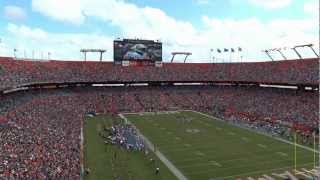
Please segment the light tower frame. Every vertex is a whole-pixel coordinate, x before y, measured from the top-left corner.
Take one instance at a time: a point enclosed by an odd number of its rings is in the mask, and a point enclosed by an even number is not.
[[[283,49],[279,48],[274,50],[278,52],[279,52],[282,57],[286,60],[287,60],[287,58],[283,53],[281,50]]]
[[[80,49],[80,52],[84,54],[84,61],[88,60],[87,59],[87,53],[89,52],[93,52],[100,53],[100,59],[99,57],[100,63],[102,61],[103,53],[107,52],[107,50],[103,49]]]
[[[269,52],[272,50],[263,50],[262,52],[266,53],[269,58],[273,61],[274,61],[273,57],[271,56]]]
[[[316,56],[317,57],[319,58],[319,56],[316,52],[313,47],[313,44],[306,44],[302,45],[299,45],[295,46],[292,48],[301,60],[302,59],[303,59],[301,55],[297,50],[297,48],[309,47]]]
[[[190,52],[173,52],[171,53],[172,55],[171,63],[172,63],[176,55],[185,55],[184,62],[185,64],[187,59],[191,54],[192,56],[192,53]]]

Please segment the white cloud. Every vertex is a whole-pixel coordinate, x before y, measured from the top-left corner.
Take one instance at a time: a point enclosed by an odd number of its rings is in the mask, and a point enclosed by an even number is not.
[[[195,0],[196,3],[200,5],[205,5],[209,4],[209,0]]]
[[[8,24],[7,30],[11,33],[15,34],[19,36],[27,37],[31,39],[38,40],[47,40],[45,39],[49,38],[48,34],[44,31],[38,28],[32,29],[26,26],[22,25],[23,26],[18,26],[14,24],[10,23],[11,24]]]
[[[257,6],[264,7],[262,8],[272,9],[283,8],[291,4],[292,0],[249,0],[249,2]]]
[[[319,12],[320,10],[319,5],[319,1],[317,0],[308,0],[304,5],[303,10],[304,8],[304,12],[316,17],[319,17]]]
[[[13,55],[11,54],[10,53],[10,49],[6,43],[6,39],[2,38],[0,40],[0,55],[2,56],[4,56],[8,57]]]
[[[32,0],[32,8],[33,10],[43,14],[44,15],[52,18],[57,20],[69,22],[75,24],[82,24],[84,21],[85,17],[82,11],[83,7],[83,3],[81,3],[81,0]]]
[[[16,20],[21,21],[19,20],[24,20],[28,17],[27,16],[24,10],[21,8],[17,6],[16,6],[9,5],[4,7],[4,16],[10,20]]]
[[[83,58],[80,55],[80,48],[97,48],[106,49],[109,51],[105,54],[104,59],[111,60],[112,56],[112,52],[113,38],[106,36],[97,34],[67,33],[57,33],[47,32],[41,29],[37,28],[31,28],[24,25],[19,26],[14,24],[8,24],[7,29],[11,36],[15,37],[10,46],[9,49],[17,48],[19,53],[18,56],[23,57],[25,51],[27,57],[31,58],[33,50],[35,54],[35,58],[41,58],[41,54],[47,55],[47,52],[51,52],[52,58],[57,59],[61,59],[78,60]],[[98,56],[94,54],[88,54],[88,58],[98,60]]]
[[[155,8],[147,7],[140,8],[133,4],[128,3],[124,1],[111,0],[107,1],[101,0],[78,0],[77,3],[78,8],[76,8],[71,4],[59,3],[55,3],[54,7],[47,5],[53,2],[50,0],[43,0],[39,3],[40,0],[34,0],[33,5],[37,4],[37,9],[45,15],[50,16],[54,19],[70,22],[75,17],[79,17],[76,19],[83,19],[79,23],[83,22],[86,17],[95,17],[114,26],[119,27],[121,32],[118,36],[123,37],[128,37],[132,38],[136,37],[154,39],[161,39],[161,40],[171,44],[178,44],[182,45],[189,44],[193,41],[195,41],[196,31],[190,22],[179,21],[169,16],[161,10]],[[63,11],[57,11],[60,9],[59,5],[75,13],[66,13]],[[77,9],[76,11],[72,9]]]
[[[51,0],[33,0],[33,8],[45,15],[61,21],[83,23],[86,18],[93,17],[102,21],[110,24],[120,29],[120,33],[115,37],[135,38],[160,39],[163,41],[164,59],[168,61],[171,51],[189,51],[193,52],[192,59],[197,59],[197,61],[204,61],[209,58],[210,48],[220,48],[224,47],[228,48],[241,46],[245,50],[243,55],[251,60],[264,59],[266,58],[260,54],[262,49],[280,47],[294,45],[298,43],[308,43],[313,42],[318,38],[316,25],[312,19],[302,19],[298,20],[278,19],[267,22],[263,22],[256,18],[251,18],[239,20],[231,19],[218,19],[205,16],[201,19],[205,27],[201,29],[192,25],[190,22],[178,20],[169,16],[162,10],[150,7],[140,7],[122,0],[73,0],[73,3],[55,3]],[[100,49],[103,44],[99,37],[101,36],[62,34],[47,33],[49,43],[54,39],[60,39],[68,44],[60,43],[57,48],[62,51],[64,46],[72,49],[73,44],[78,48],[82,43],[92,46],[97,45]],[[290,4],[291,0],[249,0],[258,5],[259,3],[269,8],[278,8]],[[106,37],[101,37],[104,41],[108,40],[108,49],[112,49],[112,38]],[[17,29],[24,29],[22,34],[26,34],[32,38],[32,33],[28,32],[28,28],[22,26]],[[222,55],[221,58],[229,58],[229,55],[226,56]],[[18,30],[10,30],[13,32],[18,32]],[[11,29],[16,29],[12,26]],[[36,29],[31,30],[36,32]],[[71,51],[76,54],[76,51]],[[52,3],[54,5],[48,6]],[[54,45],[58,44],[53,42]]]
[[[204,44],[220,45],[220,47],[233,47],[239,45],[251,51],[246,56],[251,59],[254,60],[261,56],[260,50],[270,48],[291,47],[299,44],[314,43],[315,45],[319,44],[317,32],[317,26],[312,19],[295,20],[279,19],[264,23],[255,18],[244,20],[223,19],[209,18],[204,16],[202,21],[206,24],[207,28],[202,34],[203,38],[204,39],[208,37],[208,42],[204,42]]]

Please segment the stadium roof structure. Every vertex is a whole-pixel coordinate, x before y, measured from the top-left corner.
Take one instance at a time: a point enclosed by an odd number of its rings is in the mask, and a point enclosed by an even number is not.
[[[86,62],[86,56],[87,52],[96,52],[100,53],[100,59],[99,57],[100,61],[102,61],[102,57],[103,53],[104,53],[108,50],[102,49],[80,49],[80,52],[84,53],[84,59]]]

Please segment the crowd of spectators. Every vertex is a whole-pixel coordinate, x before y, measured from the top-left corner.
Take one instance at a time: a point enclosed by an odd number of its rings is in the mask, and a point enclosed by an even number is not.
[[[79,87],[55,89],[42,89],[16,92],[5,95],[0,95],[0,178],[9,179],[80,179],[80,160],[81,148],[80,143],[81,125],[87,113],[92,112],[107,114],[116,114],[120,112],[136,112],[181,109],[189,109],[209,113],[226,120],[241,121],[245,120],[255,127],[272,128],[272,132],[280,133],[283,126],[310,135],[318,125],[319,95],[317,91],[308,91],[247,86],[155,86],[151,87],[137,86],[121,87]],[[127,140],[132,138],[131,134],[137,134],[129,127],[115,127],[116,135],[121,137],[117,140]],[[140,141],[130,141],[130,144],[140,143]]]
[[[49,178],[56,179],[63,177],[67,179],[79,179],[79,175],[80,163],[79,159],[80,149],[80,123],[79,121],[82,117],[81,112],[71,106],[76,103],[74,99],[59,96],[39,97],[35,96],[29,101],[19,106],[1,114],[7,121],[0,131],[0,178],[9,179],[45,179]]]
[[[115,65],[111,62],[91,62],[69,61],[41,61],[15,60],[11,58],[0,57],[0,90],[31,84],[48,83],[93,82],[149,82],[155,81],[176,82],[180,81],[197,82],[209,81],[220,82],[248,82],[261,83],[284,84],[294,84],[317,85],[319,81],[318,71],[319,63],[318,59],[291,60],[285,61],[264,62],[244,63],[176,63],[163,63],[163,67],[145,66],[137,66],[123,67],[119,65]]]

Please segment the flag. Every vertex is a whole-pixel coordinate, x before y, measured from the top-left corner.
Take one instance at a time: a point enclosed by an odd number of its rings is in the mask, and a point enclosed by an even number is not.
[[[216,50],[218,51],[216,52],[221,53],[221,50],[219,49]]]
[[[235,52],[236,51],[232,48],[231,47],[231,52]]]
[[[238,47],[238,50],[239,52],[243,50],[242,49],[241,47]]]
[[[224,52],[228,52],[229,50],[226,48],[224,48]]]

